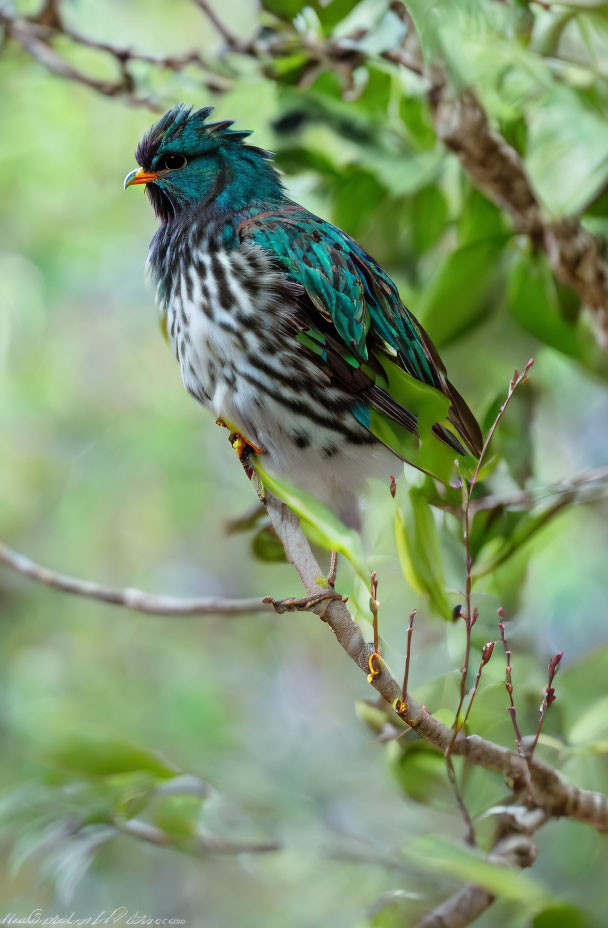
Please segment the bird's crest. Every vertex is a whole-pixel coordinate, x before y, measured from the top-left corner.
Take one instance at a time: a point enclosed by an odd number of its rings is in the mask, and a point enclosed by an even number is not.
[[[160,154],[178,150],[182,152],[186,150],[190,153],[208,150],[224,142],[241,144],[251,134],[251,130],[232,130],[233,120],[224,120],[211,123],[206,121],[215,109],[212,105],[195,110],[185,103],[179,103],[164,114],[146,133],[138,144],[135,154],[136,161],[144,168],[150,168],[155,158]],[[254,146],[248,146],[267,159],[272,158],[272,153]]]

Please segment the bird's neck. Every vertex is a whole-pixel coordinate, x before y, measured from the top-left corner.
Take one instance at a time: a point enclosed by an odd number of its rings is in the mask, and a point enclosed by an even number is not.
[[[224,187],[215,199],[216,206],[222,211],[238,212],[256,203],[284,199],[284,192],[279,175],[272,165],[255,150],[242,147],[235,155],[227,151],[223,163]]]

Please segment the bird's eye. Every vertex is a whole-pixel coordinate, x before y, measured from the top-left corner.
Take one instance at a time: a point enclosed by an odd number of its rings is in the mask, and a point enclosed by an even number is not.
[[[181,169],[187,165],[187,158],[181,154],[171,153],[164,156],[161,160],[159,167],[160,170],[168,170],[173,171]]]

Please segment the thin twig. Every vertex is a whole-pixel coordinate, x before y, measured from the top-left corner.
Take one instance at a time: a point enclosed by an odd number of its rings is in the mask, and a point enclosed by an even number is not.
[[[518,753],[527,761],[523,745],[523,741],[517,720],[516,710],[513,695],[514,689],[512,679],[511,654],[506,637],[504,624],[502,620],[503,616],[502,607],[498,609],[500,637],[505,653],[506,660],[505,681],[505,685],[509,698],[509,703],[508,710],[513,726]]]
[[[261,854],[275,851],[280,849],[280,845],[276,841],[260,842],[241,842],[229,840],[215,836],[197,835],[192,839],[181,842],[176,841],[174,837],[163,830],[144,821],[135,818],[127,819],[114,818],[111,823],[117,830],[126,835],[151,844],[162,847],[172,847],[178,850],[186,850],[191,853],[205,855],[209,853],[220,854]]]
[[[269,599],[249,598],[195,597],[180,597],[155,595],[133,588],[118,589],[92,581],[80,579],[54,571],[37,563],[0,542],[0,563],[24,576],[34,581],[59,591],[124,607],[131,610],[148,614],[170,616],[235,615],[276,611]]]
[[[494,641],[489,641],[483,646],[481,659],[474,683],[471,692],[470,698],[463,721],[463,727],[466,726],[479,686],[482,674],[484,668],[491,658],[495,645]]]
[[[521,490],[507,496],[489,495],[472,500],[470,508],[471,514],[475,516],[478,512],[501,508],[514,511],[532,508],[537,505],[554,496],[558,496],[570,505],[575,504],[592,502],[604,497],[608,491],[608,467],[600,467],[592,469],[585,470],[566,479],[544,487]]]
[[[408,692],[409,676],[411,655],[411,649],[415,616],[417,615],[417,610],[412,610],[409,617],[409,624],[407,634],[406,654],[403,680],[401,698],[403,703],[405,704],[407,700]]]
[[[370,586],[371,594],[369,604],[372,615],[373,633],[373,649],[377,654],[379,650],[378,615],[380,603],[377,598],[378,581],[376,571],[373,571],[371,575]]]
[[[458,782],[451,755],[446,753],[445,761],[449,781],[453,789],[457,804],[465,824],[465,842],[471,846],[476,846],[476,839],[474,827],[472,819],[465,802]]]
[[[253,41],[251,40],[242,39],[230,30],[221,19],[207,0],[194,0],[195,5],[203,12],[213,27],[232,51],[254,55],[255,53]]]
[[[478,609],[472,609],[471,597],[472,587],[473,565],[470,542],[470,529],[471,519],[470,510],[472,493],[479,478],[480,472],[495,433],[517,388],[528,379],[530,369],[534,363],[534,358],[530,358],[522,374],[515,370],[508,389],[506,397],[497,414],[487,434],[472,477],[470,481],[462,480],[463,508],[463,528],[466,562],[465,601],[465,611],[464,616],[466,631],[465,652],[461,675],[459,701],[453,725],[453,736],[447,751],[448,757],[458,733],[464,724],[461,715],[467,691],[467,681],[470,659],[472,629],[478,617]]]
[[[555,690],[552,684],[556,673],[563,656],[563,652],[558,652],[550,661],[548,667],[548,681],[539,710],[539,719],[536,734],[528,753],[530,759],[533,755],[535,750],[540,736],[546,713],[550,705],[555,701],[556,697]]]

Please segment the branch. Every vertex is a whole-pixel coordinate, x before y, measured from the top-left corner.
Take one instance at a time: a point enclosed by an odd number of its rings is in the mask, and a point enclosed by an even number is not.
[[[104,96],[125,98],[131,105],[144,107],[154,111],[162,109],[160,102],[152,97],[138,93],[129,66],[133,62],[142,62],[151,66],[180,72],[187,65],[195,65],[206,73],[203,83],[212,92],[226,91],[232,83],[216,72],[198,52],[192,51],[176,56],[154,56],[95,40],[69,29],[61,18],[59,0],[50,0],[36,16],[29,18],[19,17],[8,4],[0,4],[0,23],[4,28],[6,36],[18,44],[32,57],[53,73],[61,77],[84,85]],[[120,75],[116,81],[102,80],[74,67],[56,52],[51,42],[58,36],[63,36],[78,46],[92,49],[110,55],[116,62]]]
[[[126,96],[132,105],[145,107],[151,109],[158,109],[158,104],[152,99],[134,92],[133,81],[123,61],[121,65],[121,77],[116,81],[102,80],[85,73],[70,64],[57,53],[46,39],[55,29],[17,16],[4,4],[0,9],[0,24],[5,28],[5,34],[19,45],[32,57],[58,76],[84,85],[105,96],[111,97]]]
[[[141,613],[169,616],[225,615],[230,616],[263,612],[278,613],[275,603],[282,603],[271,599],[247,598],[195,597],[191,598],[155,595],[132,588],[119,589],[103,585],[93,581],[83,580],[53,571],[33,561],[0,542],[0,563],[30,579],[56,590],[124,607]],[[296,605],[291,607],[291,611],[303,610],[307,608],[301,600],[295,600]]]
[[[126,820],[118,819],[113,819],[112,824],[119,832],[142,841],[161,847],[172,847],[179,850],[186,850],[192,853],[204,856],[208,853],[221,854],[241,854],[246,853],[261,854],[279,850],[281,846],[278,842],[273,841],[252,843],[229,840],[214,836],[198,835],[193,839],[182,842],[178,842],[168,833],[144,821],[134,818]]]
[[[194,0],[195,5],[202,11],[216,31],[224,41],[230,50],[232,51],[255,55],[253,40],[243,40],[229,29],[215,11],[210,3],[205,0]]]
[[[568,817],[591,825],[599,830],[608,830],[608,797],[598,792],[580,789],[570,783],[557,771],[537,759],[530,762],[531,797],[534,805],[551,817]],[[308,596],[320,595],[325,591],[316,582],[323,573],[300,526],[298,518],[279,500],[269,495],[266,499],[267,510],[273,527],[284,548],[287,559],[296,568]],[[513,751],[475,735],[466,735],[461,731],[454,741],[452,753],[462,756],[471,763],[500,774],[512,785],[516,795],[525,795],[528,782],[526,762]],[[339,644],[366,675],[369,669],[368,662],[373,647],[364,641],[360,628],[353,619],[343,601],[330,601],[322,606],[323,617],[334,633]],[[445,753],[452,737],[452,730],[430,714],[408,694],[404,705],[400,706],[399,717],[422,738]],[[383,662],[380,673],[372,677],[372,684],[390,705],[401,699],[401,688]],[[320,612],[321,606],[313,611]]]
[[[500,507],[511,510],[530,509],[546,499],[556,496],[560,497],[560,503],[572,505],[592,502],[603,498],[608,492],[608,466],[604,466],[586,470],[554,484],[545,487],[522,490],[507,496],[488,495],[472,500],[470,509],[473,515],[481,511],[496,509]]]
[[[445,76],[441,75],[429,94],[436,134],[458,158],[476,186],[509,215],[519,231],[527,235],[533,244],[543,249],[553,272],[559,281],[574,290],[596,317],[598,341],[603,349],[608,351],[608,270],[600,241],[582,226],[576,216],[551,221],[544,217],[537,197],[519,154],[501,135],[491,128],[482,105],[472,91],[467,91],[455,98],[450,94]]]

